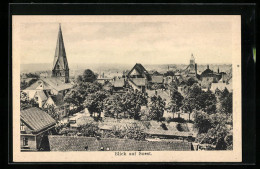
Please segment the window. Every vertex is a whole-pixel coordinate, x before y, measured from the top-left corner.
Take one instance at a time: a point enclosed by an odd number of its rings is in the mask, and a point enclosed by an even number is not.
[[[21,123],[20,129],[21,131],[25,131],[25,127],[24,123]]]
[[[23,138],[23,146],[28,146],[28,138]]]

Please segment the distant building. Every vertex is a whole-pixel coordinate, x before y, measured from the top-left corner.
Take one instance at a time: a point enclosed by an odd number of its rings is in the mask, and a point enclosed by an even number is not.
[[[221,78],[221,74],[215,72],[209,68],[209,65],[207,65],[207,69],[202,72],[200,76],[201,84],[202,88],[210,89],[208,88],[210,88],[212,83],[217,83]]]
[[[190,62],[186,69],[185,68],[182,72],[190,77],[196,77],[197,79],[197,64],[195,63],[195,59],[192,53],[191,56]]]
[[[20,114],[20,138],[21,144],[20,142],[21,147],[21,151],[30,151],[45,150],[49,150],[49,147],[47,135],[51,134],[56,123],[56,122],[50,115],[43,111],[37,108],[33,107],[34,108],[29,108],[21,111]]]

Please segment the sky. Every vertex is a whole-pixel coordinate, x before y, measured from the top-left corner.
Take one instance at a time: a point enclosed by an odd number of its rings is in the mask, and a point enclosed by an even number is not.
[[[89,20],[87,15],[85,18],[80,20],[66,19],[66,16],[62,19],[48,20],[27,19],[15,26],[19,28],[18,34],[20,40],[18,45],[20,49],[19,52],[21,64],[44,63],[52,63],[54,58],[59,26],[61,22],[62,31],[68,62],[75,64],[80,63],[93,64],[102,63],[131,64],[139,63],[146,64],[188,64],[192,53],[198,64],[219,64],[232,63],[232,40],[236,34],[232,30],[232,17],[212,16],[203,17],[191,16],[187,17],[183,16],[174,16],[173,18],[165,19],[161,16],[155,19],[147,17],[146,19],[141,19],[137,17],[129,17],[127,18],[118,16],[116,20],[112,18],[103,19],[100,17],[96,20],[92,16]]]

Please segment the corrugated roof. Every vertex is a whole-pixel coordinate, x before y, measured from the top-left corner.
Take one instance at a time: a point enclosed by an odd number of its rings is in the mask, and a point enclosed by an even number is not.
[[[49,137],[48,135],[50,146],[51,151],[99,151],[100,151],[102,146],[105,151],[109,148],[109,151],[191,151],[192,149],[192,144],[188,142],[176,141],[138,141],[130,139],[105,138],[101,138],[100,141],[93,137],[86,137],[78,136],[80,137],[64,136],[60,136],[50,135]],[[86,149],[87,146],[87,150]]]
[[[22,121],[30,127],[33,131],[34,132],[38,132],[42,130],[47,128],[56,124],[56,122],[50,115],[43,111],[38,108],[34,107],[20,111],[20,117]]]

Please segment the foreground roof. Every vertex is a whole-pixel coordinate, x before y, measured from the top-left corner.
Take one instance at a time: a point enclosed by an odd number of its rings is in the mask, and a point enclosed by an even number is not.
[[[56,123],[56,121],[48,114],[44,111],[40,110],[39,108],[33,107],[21,111],[20,113],[20,117],[21,119],[26,125],[34,131],[32,132],[38,132],[42,130],[50,127],[55,125]]]
[[[113,151],[168,151],[191,151],[192,149],[192,144],[188,142],[178,141],[138,141],[130,139],[105,138],[102,138],[99,140],[93,137],[85,137],[81,136],[75,137],[71,136],[67,136],[49,135],[48,138],[49,138],[50,148],[51,151],[100,151],[102,147],[106,152],[106,150]]]

